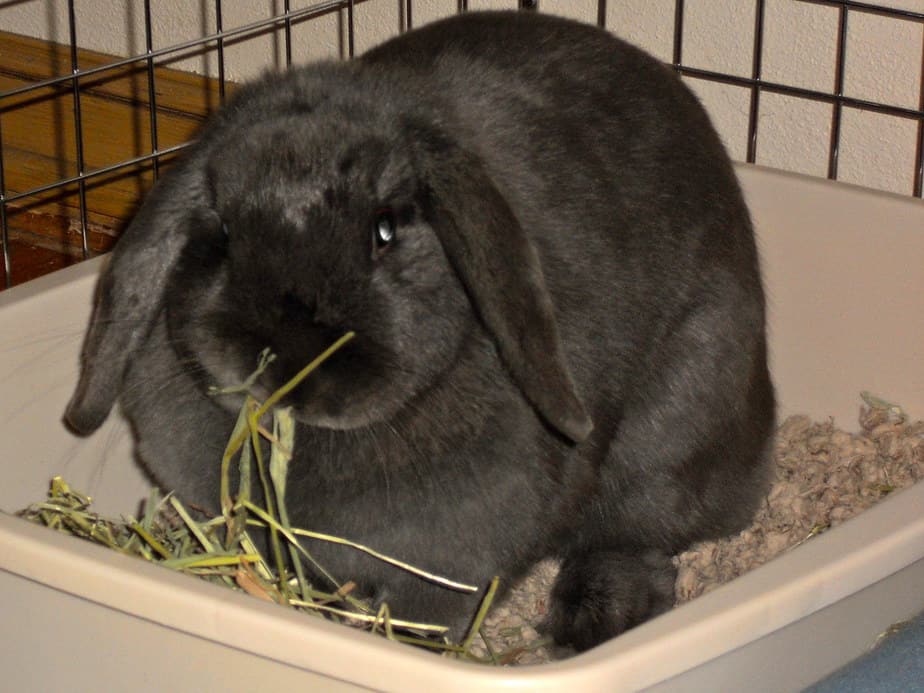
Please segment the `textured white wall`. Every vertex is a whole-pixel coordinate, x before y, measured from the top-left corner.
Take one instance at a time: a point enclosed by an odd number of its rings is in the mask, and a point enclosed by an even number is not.
[[[923,24],[852,12],[849,21],[845,95],[912,108],[921,107]],[[763,79],[830,92],[834,86],[838,11],[833,7],[790,0],[766,0]],[[905,194],[912,192],[917,122],[849,108],[843,114],[839,179]],[[831,105],[765,93],[761,97],[757,163],[822,176],[826,174],[831,123]],[[686,0],[683,59],[688,65],[750,77],[756,3],[745,0]],[[145,43],[141,0],[80,0],[77,9],[77,39],[79,46],[121,55],[143,51]],[[607,25],[616,33],[668,61],[671,57],[675,0],[608,0]],[[744,88],[697,80],[688,80],[710,112],[734,159],[745,159],[750,92]],[[167,47],[215,31],[214,3],[209,0],[152,0],[154,48]],[[0,3],[0,28],[67,43],[68,39],[65,0],[9,0]],[[329,57],[346,55],[346,11],[298,24],[293,30],[293,57],[298,62]],[[226,50],[227,77],[236,80],[249,79],[265,68],[282,65],[284,52],[281,31],[232,42]],[[356,7],[356,49],[359,53],[399,30],[403,20],[400,0],[369,0]],[[224,0],[223,25],[227,30],[283,10],[283,0]],[[596,21],[596,0],[540,0],[543,10],[587,21]],[[458,0],[418,0],[413,3],[413,23],[419,25],[454,12]],[[176,55],[170,63],[183,69],[215,74],[218,62],[214,52],[202,56]],[[877,0],[879,4],[924,13],[924,0]],[[469,0],[471,9],[514,8],[516,0]],[[291,0],[292,9],[318,5],[318,0]]]

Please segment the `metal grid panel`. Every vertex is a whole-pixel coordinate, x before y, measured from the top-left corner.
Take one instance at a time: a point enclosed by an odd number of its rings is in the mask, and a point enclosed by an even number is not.
[[[9,216],[12,210],[30,206],[38,197],[49,192],[76,189],[82,257],[89,257],[87,206],[87,188],[93,182],[120,171],[130,172],[146,164],[157,175],[159,162],[185,148],[183,143],[162,147],[158,141],[158,117],[155,66],[161,61],[191,50],[211,51],[216,55],[220,99],[224,98],[227,79],[225,63],[226,45],[269,31],[282,31],[285,66],[292,65],[292,26],[338,12],[346,30],[345,56],[354,56],[356,36],[355,10],[358,5],[382,0],[331,0],[292,10],[289,0],[283,1],[280,13],[261,20],[228,28],[223,25],[223,0],[213,0],[216,29],[213,33],[154,50],[151,1],[144,0],[145,51],[92,68],[82,68],[78,63],[77,9],[75,0],[67,0],[68,43],[70,59],[69,72],[0,93],[0,227],[5,285],[10,287],[15,258],[11,252]],[[924,24],[924,13],[853,0],[791,0],[787,2],[830,7],[838,12],[834,84],[827,92],[763,78],[766,0],[753,0],[755,23],[749,76],[695,67],[684,60],[684,27],[688,12],[686,0],[674,0],[672,65],[686,80],[701,80],[744,88],[749,92],[746,161],[756,162],[761,133],[761,97],[765,94],[776,94],[830,105],[831,117],[827,178],[837,179],[842,142],[842,126],[845,109],[870,111],[899,119],[913,121],[917,129],[912,195],[921,198],[924,169],[924,87],[920,91],[917,109],[846,96],[844,80],[848,49],[848,26],[855,15],[878,15],[894,22]],[[27,190],[8,190],[4,173],[8,164],[3,155],[3,115],[14,99],[50,91],[71,93],[73,106],[72,128],[75,144],[76,170],[71,174]],[[87,167],[84,151],[84,121],[81,108],[86,84],[118,68],[140,64],[146,73],[150,139],[143,154],[96,168]],[[413,0],[384,0],[399,5],[401,31],[413,27],[415,14]],[[607,0],[597,0],[595,17],[584,18],[607,29]],[[517,0],[522,10],[543,10],[542,0]],[[467,11],[469,0],[456,0],[456,12]],[[923,65],[917,83],[924,83]],[[620,0],[608,0],[611,6]]]

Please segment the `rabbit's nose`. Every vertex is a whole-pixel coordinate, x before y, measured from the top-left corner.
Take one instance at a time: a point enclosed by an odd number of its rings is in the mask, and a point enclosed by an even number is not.
[[[330,296],[335,295],[329,286],[323,286],[315,293],[311,308],[315,324],[324,327],[339,327],[343,319],[343,310],[338,306],[337,301],[332,301]]]
[[[310,300],[306,301],[304,297],[292,292],[286,292],[282,298],[282,308],[285,313],[290,316],[296,316],[300,318],[313,317],[315,312],[316,300]]]
[[[316,326],[323,327],[335,326],[337,322],[337,315],[328,302],[324,300],[321,292],[317,291],[308,297],[288,291],[283,297],[282,306],[284,318],[301,322],[309,321]]]

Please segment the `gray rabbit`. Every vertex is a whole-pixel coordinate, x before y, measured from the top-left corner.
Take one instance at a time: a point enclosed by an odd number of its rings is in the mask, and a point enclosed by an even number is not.
[[[271,75],[240,89],[152,190],[104,269],[83,354],[83,370],[65,419],[80,434],[96,430],[118,398],[133,428],[138,456],[157,483],[202,506],[217,505],[219,462],[241,399],[208,395],[209,386],[241,383],[265,346],[278,355],[254,389],[266,396],[349,329],[358,335],[286,398],[298,421],[287,501],[294,524],[359,541],[432,571],[484,587],[497,574],[507,586],[545,556],[562,560],[546,626],[558,642],[585,650],[672,606],[674,571],[670,557],[693,542],[736,532],[748,523],[765,489],[775,404],[767,368],[764,301],[752,225],[728,157],[699,103],[667,66],[597,28],[533,13],[466,13],[405,34],[351,62],[319,64]],[[465,629],[480,596],[451,592],[348,549],[310,544],[332,574],[356,581],[362,593],[405,617],[447,623],[457,635]]]

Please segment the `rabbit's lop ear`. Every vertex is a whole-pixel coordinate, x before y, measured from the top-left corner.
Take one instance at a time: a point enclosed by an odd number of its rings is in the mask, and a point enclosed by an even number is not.
[[[76,433],[89,434],[98,428],[107,417],[120,391],[126,366],[135,351],[146,339],[162,308],[164,289],[169,275],[184,245],[190,225],[202,221],[205,187],[201,169],[190,157],[170,171],[152,190],[137,214],[119,239],[99,280],[93,314],[83,347],[80,379],[65,412],[65,420]]]
[[[425,204],[427,216],[455,270],[460,277],[483,322],[493,335],[503,361],[527,399],[545,421],[574,442],[581,442],[591,433],[593,425],[579,398],[563,354],[552,302],[547,290],[538,254],[504,198],[494,185],[478,159],[441,138],[436,142],[430,133],[421,140],[429,151],[424,156],[427,194]]]

